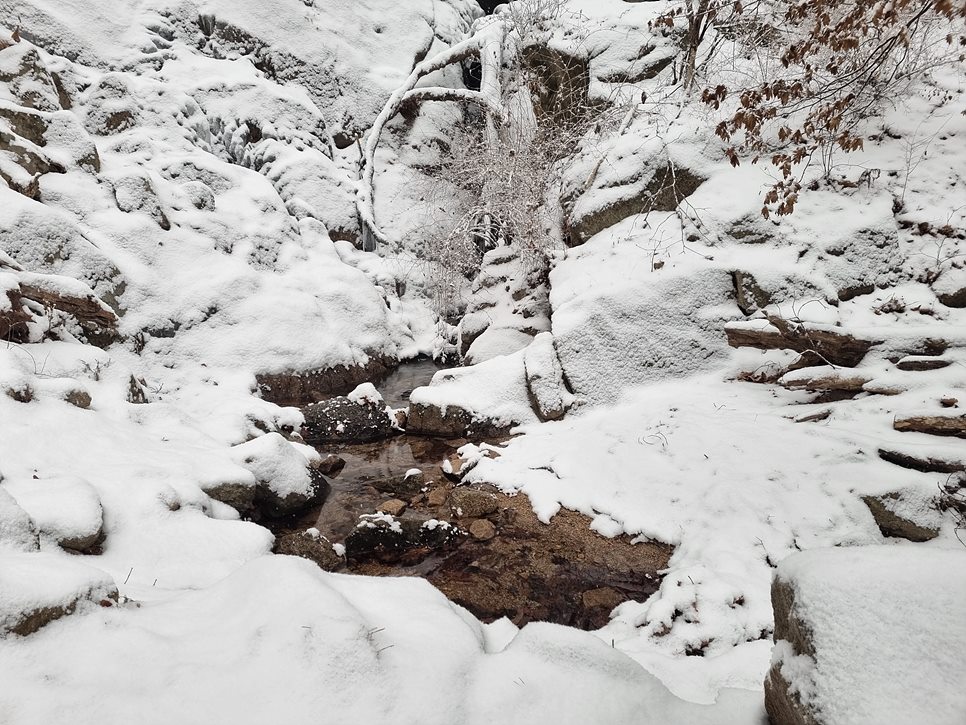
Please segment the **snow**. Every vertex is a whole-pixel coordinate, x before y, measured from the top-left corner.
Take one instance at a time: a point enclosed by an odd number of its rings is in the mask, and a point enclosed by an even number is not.
[[[71,722],[427,722],[761,723],[763,679],[771,657],[838,722],[890,722],[916,703],[881,684],[914,683],[917,697],[962,708],[962,656],[962,558],[954,517],[932,503],[947,475],[905,470],[879,459],[880,449],[963,463],[962,441],[893,430],[896,417],[962,412],[966,312],[941,302],[962,287],[963,79],[960,67],[938,68],[925,88],[868,123],[866,150],[837,158],[831,183],[810,170],[795,216],[767,221],[760,217],[761,190],[772,181],[767,164],[730,167],[707,127],[709,112],[684,102],[669,73],[633,80],[676,49],[675,35],[645,29],[666,4],[571,0],[550,29],[551,43],[590,61],[590,99],[615,103],[563,170],[562,188],[580,215],[639,191],[669,159],[708,178],[676,213],[632,214],[573,249],[553,251],[549,306],[523,321],[507,297],[544,294],[517,263],[494,263],[475,281],[449,278],[462,324],[439,319],[438,278],[424,248],[462,205],[461,191],[430,178],[464,114],[455,104],[424,103],[416,119],[388,118],[377,153],[373,133],[356,144],[424,57],[417,93],[450,87],[466,98],[459,67],[437,70],[446,58],[492,38],[461,43],[480,10],[465,0],[206,1],[202,3],[0,0],[0,39],[22,24],[24,41],[0,50],[4,75],[36,54],[39,80],[0,81],[0,111],[25,113],[46,127],[37,140],[14,139],[67,169],[41,176],[39,202],[0,185],[0,312],[21,279],[100,300],[118,315],[120,341],[100,350],[64,315],[37,308],[27,344],[0,344],[0,630],[31,608],[93,600],[29,637],[5,636],[0,651],[0,719],[14,723]],[[441,372],[410,399],[518,427],[510,444],[460,447],[466,479],[527,495],[542,521],[566,507],[586,514],[590,531],[675,545],[661,589],[645,602],[624,602],[595,634],[539,623],[519,629],[505,619],[484,626],[421,580],[327,574],[303,560],[271,555],[272,533],[204,493],[221,485],[269,485],[278,496],[308,493],[319,453],[297,441],[301,412],[259,398],[256,374],[308,371],[446,351],[485,328],[466,353],[477,365]],[[854,399],[819,402],[803,390],[738,382],[744,373],[790,364],[797,355],[728,349],[722,327],[732,320],[763,327],[735,305],[734,274],[753,276],[768,314],[883,341],[857,368],[833,372],[868,379]],[[775,565],[801,588],[822,649],[814,662],[772,642],[770,587]],[[884,540],[862,498],[870,496],[939,535],[926,545]],[[359,201],[399,248],[360,251]],[[67,554],[52,543],[103,526],[102,554]],[[942,370],[903,371],[894,360],[935,360],[921,352],[937,339],[948,343]],[[527,393],[571,408],[563,420],[540,424]],[[361,144],[373,151],[364,172],[377,190],[371,211],[359,182]],[[87,392],[89,410],[65,403],[69,391]],[[399,521],[378,513],[360,524],[399,527]],[[2,165],[24,183],[30,177],[4,153]],[[379,398],[366,383],[350,394],[362,402]],[[74,105],[61,109],[54,73]],[[118,586],[120,606],[96,606]],[[781,378],[791,388],[819,369]],[[32,111],[25,91],[42,94]]]
[[[959,723],[966,708],[962,664],[966,638],[966,620],[962,615],[966,592],[966,551],[940,549],[905,547],[864,547],[806,552],[787,558],[778,569],[777,577],[794,591],[794,615],[808,634],[815,655],[797,653],[779,641],[773,660],[802,699],[824,721],[845,725],[930,722],[939,725]]]

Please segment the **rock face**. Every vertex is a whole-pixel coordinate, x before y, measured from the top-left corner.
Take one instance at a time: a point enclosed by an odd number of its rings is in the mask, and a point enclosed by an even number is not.
[[[303,428],[303,437],[309,441],[321,443],[364,443],[388,438],[399,432],[395,424],[395,418],[388,413],[387,406],[380,400],[354,400],[347,397],[338,397],[325,401],[308,405],[303,410],[305,421]]]
[[[894,420],[893,428],[898,431],[923,433],[940,436],[949,436],[966,438],[966,415],[958,416],[916,416]]]
[[[555,349],[552,333],[541,333],[535,337],[531,345],[526,348],[524,355],[524,362],[528,393],[532,407],[541,419],[545,421],[561,419],[573,402],[573,396],[567,388],[564,380],[562,368]]]
[[[569,219],[570,234],[568,243],[571,247],[583,244],[596,234],[633,215],[656,211],[674,211],[680,202],[695,192],[706,179],[689,170],[669,164],[655,170],[649,180],[644,183],[637,179],[613,191],[611,200],[597,204],[585,211],[577,207]]]
[[[364,381],[377,379],[392,370],[397,363],[394,359],[373,353],[365,364],[349,366],[341,365],[329,368],[301,372],[277,373],[260,373],[256,377],[260,392],[265,399],[282,406],[300,406],[324,400],[334,394],[345,394]]]

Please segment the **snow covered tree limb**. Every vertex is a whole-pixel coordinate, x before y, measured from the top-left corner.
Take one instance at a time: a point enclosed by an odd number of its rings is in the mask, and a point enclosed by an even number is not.
[[[489,96],[478,91],[440,87],[420,87],[409,91],[403,98],[403,104],[409,101],[460,101],[477,104],[491,115],[499,117],[504,113],[504,109],[499,105],[495,104]]]
[[[377,243],[386,243],[387,239],[376,223],[374,211],[374,189],[375,155],[382,132],[386,124],[398,113],[405,102],[425,96],[432,96],[443,89],[418,89],[422,93],[415,93],[417,83],[427,75],[473,56],[479,57],[483,72],[481,90],[477,92],[453,89],[454,100],[465,100],[479,103],[488,110],[488,128],[498,128],[497,119],[502,115],[502,97],[499,77],[502,45],[507,31],[505,23],[494,17],[469,37],[445,51],[416,65],[406,81],[390,96],[369,132],[363,151],[361,178],[357,196],[357,209],[363,236],[363,249],[372,250]],[[501,113],[493,115],[499,109]]]

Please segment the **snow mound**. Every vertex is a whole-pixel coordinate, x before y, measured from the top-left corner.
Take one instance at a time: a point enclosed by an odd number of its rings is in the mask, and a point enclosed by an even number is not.
[[[291,494],[306,495],[311,493],[313,486],[306,457],[294,446],[278,433],[268,433],[253,440],[233,447],[231,453],[232,459],[239,465],[251,472],[259,483],[265,484],[272,492],[283,498]]]
[[[5,485],[0,487],[0,551],[6,550],[19,551],[35,551],[38,547],[38,534],[33,522],[28,514],[8,492]]]

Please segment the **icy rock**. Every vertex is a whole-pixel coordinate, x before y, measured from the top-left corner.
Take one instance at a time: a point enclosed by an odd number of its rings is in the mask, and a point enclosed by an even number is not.
[[[366,398],[362,393],[354,397],[337,397],[323,402],[310,404],[303,409],[305,420],[303,427],[303,436],[306,440],[318,442],[336,442],[361,443],[384,439],[393,436],[397,431],[394,418],[381,398],[375,393],[378,399]]]
[[[102,571],[79,563],[71,558],[40,552],[0,554],[0,638],[11,635],[27,636],[53,621],[85,607],[110,606],[118,600],[118,592],[113,579]]]
[[[592,402],[614,402],[625,388],[708,369],[728,353],[720,330],[733,314],[733,286],[729,270],[713,269],[681,271],[665,270],[646,285],[632,285],[615,276],[614,283],[586,285],[587,274],[577,267],[581,260],[574,259],[573,267],[569,260],[552,272],[553,331],[555,347],[566,379],[576,395]],[[603,263],[601,274],[618,275],[618,267],[630,262],[622,256],[617,255]]]
[[[0,551],[34,551],[39,548],[38,533],[34,524],[30,517],[7,490],[7,484],[2,484],[0,488]]]
[[[25,43],[20,43],[7,48],[0,60],[0,83],[5,83],[11,94],[21,106],[42,111],[52,112],[71,107],[70,99],[59,89],[55,76],[50,73],[36,49]]]
[[[573,395],[567,390],[563,377],[563,372],[554,346],[552,333],[546,332],[536,336],[530,346],[525,349],[524,361],[527,385],[531,404],[542,421],[555,420],[562,417],[573,402]]]
[[[42,479],[23,479],[6,483],[5,487],[32,519],[39,531],[41,537],[52,540],[65,549],[83,552],[90,550],[101,540],[103,533],[103,511],[100,500],[94,488],[85,480],[74,476]]]
[[[499,501],[495,495],[481,490],[462,487],[457,487],[450,492],[449,497],[450,506],[458,517],[465,518],[479,518],[496,512],[499,507]]]
[[[283,516],[293,514],[323,502],[331,489],[323,476],[312,470],[306,457],[278,433],[268,433],[253,440],[233,447],[231,453],[233,460],[253,474],[257,482],[254,495],[256,507],[268,516]]]
[[[961,686],[963,653],[966,649],[966,622],[962,615],[966,592],[966,551],[887,546],[872,546],[816,550],[792,555],[781,562],[772,585],[776,645],[765,685],[765,704],[771,722],[780,725],[871,725],[875,723],[930,723],[938,725],[959,724],[966,707],[966,691]]]

